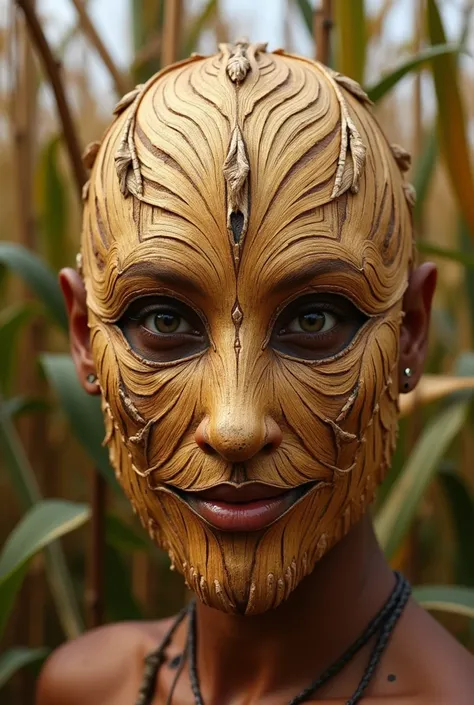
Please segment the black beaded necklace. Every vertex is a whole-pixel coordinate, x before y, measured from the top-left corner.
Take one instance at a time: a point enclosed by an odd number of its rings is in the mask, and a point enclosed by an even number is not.
[[[341,672],[358,652],[373,636],[378,635],[370,656],[368,664],[356,690],[345,705],[356,705],[362,698],[374,675],[396,625],[403,612],[411,593],[410,585],[402,575],[396,572],[396,584],[390,596],[381,609],[369,623],[364,631],[336,662],[330,666],[309,685],[293,698],[287,705],[299,705],[305,702],[331,679]],[[150,705],[153,697],[158,670],[164,659],[164,652],[178,626],[189,613],[189,625],[186,649],[180,660],[180,665],[172,686],[167,702],[171,703],[172,695],[187,656],[189,660],[190,682],[196,705],[204,705],[199,684],[196,657],[196,611],[195,600],[189,606],[181,611],[157,650],[145,657],[145,672],[136,705]]]

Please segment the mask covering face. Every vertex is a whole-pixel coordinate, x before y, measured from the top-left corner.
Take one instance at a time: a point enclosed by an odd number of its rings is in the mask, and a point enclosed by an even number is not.
[[[101,388],[110,457],[119,480],[145,527],[203,602],[226,612],[257,614],[281,604],[321,557],[362,517],[390,463],[397,430],[398,348],[403,299],[412,257],[411,193],[401,174],[409,155],[388,145],[368,107],[368,99],[356,83],[311,61],[244,43],[222,46],[219,55],[193,58],[165,70],[121,100],[96,157],[86,198],[82,242],[82,270],[87,292],[92,348]],[[219,486],[244,487],[255,482],[271,496],[282,491],[279,509],[265,527],[252,531],[225,531],[210,523],[205,500]]]

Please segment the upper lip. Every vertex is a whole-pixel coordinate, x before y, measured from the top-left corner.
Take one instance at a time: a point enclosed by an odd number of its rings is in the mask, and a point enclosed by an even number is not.
[[[238,486],[226,483],[215,485],[204,490],[179,490],[175,487],[169,486],[170,489],[183,497],[187,495],[191,499],[198,499],[208,502],[222,502],[226,504],[247,504],[267,499],[273,499],[293,491],[300,489],[308,489],[318,482],[309,482],[297,487],[277,487],[260,482],[248,482],[244,485]]]
[[[237,486],[223,483],[201,491],[185,491],[194,498],[206,501],[212,501],[221,502],[229,504],[244,504],[266,499],[274,498],[287,493],[295,488],[288,487],[284,488],[267,485],[263,483],[251,482],[241,486]]]

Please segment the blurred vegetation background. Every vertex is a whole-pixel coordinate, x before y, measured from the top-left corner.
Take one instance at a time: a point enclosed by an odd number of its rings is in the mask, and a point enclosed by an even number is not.
[[[187,596],[181,577],[169,571],[169,558],[153,546],[135,521],[116,483],[102,445],[103,427],[98,401],[82,392],[76,380],[68,352],[66,317],[55,275],[61,266],[74,266],[79,243],[81,207],[80,194],[88,170],[78,157],[90,140],[98,140],[119,97],[163,66],[194,51],[213,52],[217,42],[231,41],[242,35],[317,58],[361,82],[374,102],[374,109],[390,139],[409,149],[414,159],[407,176],[419,193],[414,214],[420,258],[434,258],[441,269],[426,374],[418,392],[403,398],[400,440],[391,470],[374,510],[378,535],[394,567],[403,569],[416,588],[417,597],[469,648],[474,649],[474,417],[471,399],[474,380],[474,179],[472,162],[474,127],[473,0],[269,0],[257,3],[227,0],[54,0],[0,0],[0,489],[3,503],[0,515],[0,702],[32,703],[34,677],[49,649],[102,621],[163,617],[179,609]],[[121,16],[120,36],[112,37],[106,13],[113,28]],[[254,36],[260,26],[269,36]]]

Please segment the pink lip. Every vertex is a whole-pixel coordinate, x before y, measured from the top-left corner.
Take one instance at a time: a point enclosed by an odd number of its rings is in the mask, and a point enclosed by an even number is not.
[[[260,530],[271,524],[289,509],[308,490],[311,485],[299,487],[289,490],[272,487],[258,483],[251,483],[240,488],[229,485],[222,485],[200,492],[186,492],[181,495],[192,509],[211,525],[219,530],[231,532],[247,532]]]

